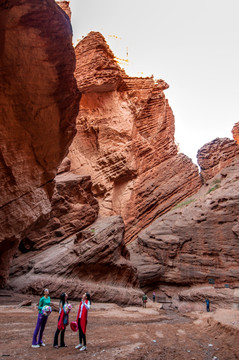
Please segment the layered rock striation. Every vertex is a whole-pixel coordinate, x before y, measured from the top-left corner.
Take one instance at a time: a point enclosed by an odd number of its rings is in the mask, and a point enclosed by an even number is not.
[[[123,71],[114,59],[114,55],[102,35],[96,32],[91,32],[76,45],[75,50],[77,60],[75,74],[77,80],[77,84],[80,91],[86,93],[93,92],[98,93],[113,91],[117,89],[122,81],[122,77]]]
[[[201,284],[207,284],[211,281],[216,284],[237,284],[239,273],[238,241],[239,237],[239,161],[236,157],[229,167],[225,168],[203,186],[198,193],[178,205],[175,209],[160,217],[138,235],[137,239],[129,247],[132,264],[138,268],[140,285],[148,289],[159,288],[166,284],[170,286],[191,286]]]
[[[58,297],[62,290],[66,291],[71,299],[80,299],[83,292],[90,291],[93,301],[97,301],[106,302],[110,301],[119,304],[140,304],[142,293],[138,288],[138,280],[137,271],[131,264],[129,260],[129,253],[124,243],[124,224],[121,217],[117,216],[99,219],[89,227],[71,236],[57,244],[51,246],[47,248],[33,252],[23,253],[19,251],[13,262],[11,269],[10,286],[17,292],[38,294],[46,285],[50,290],[52,296]]]
[[[117,214],[122,216],[126,225],[125,242],[132,241],[138,232],[156,218],[168,210],[181,200],[196,192],[201,187],[201,180],[196,166],[184,154],[179,154],[174,139],[174,115],[163,92],[169,86],[162,80],[156,81],[152,78],[134,78],[128,77],[115,61],[114,56],[101,34],[92,32],[77,44],[76,49],[76,77],[78,86],[82,94],[81,107],[77,120],[77,134],[70,149],[69,156],[72,164],[71,171],[77,174],[90,175],[92,179],[92,190],[100,205],[100,215],[107,216]]]
[[[0,259],[1,265],[0,286],[5,285],[8,275],[9,263],[26,229],[30,227],[39,217],[50,212],[51,208],[51,199],[54,187],[53,180],[56,174],[57,168],[65,156],[75,134],[75,120],[78,112],[79,94],[74,76],[75,62],[75,56],[72,44],[72,31],[69,19],[63,11],[51,0],[38,1],[34,0],[27,0],[13,1],[9,0],[0,3],[0,101],[1,114],[0,131],[0,249],[1,254]]]
[[[235,124],[232,130],[233,139],[235,140],[238,145],[239,145],[239,122],[235,123]]]
[[[65,171],[64,173],[58,174],[55,179],[55,187],[51,203],[51,212],[44,217],[39,218],[36,224],[31,227],[30,231],[26,232],[26,237],[21,240],[20,248],[23,253],[34,250],[45,249],[64,240],[70,236],[89,226],[91,224],[97,219],[99,207],[97,201],[93,196],[91,190],[91,182],[90,177],[77,175]]]
[[[204,182],[212,178],[224,168],[228,166],[233,161],[235,157],[239,155],[239,145],[235,141],[228,138],[216,138],[216,139],[206,144],[198,150],[197,156],[197,160],[200,167],[200,172]]]

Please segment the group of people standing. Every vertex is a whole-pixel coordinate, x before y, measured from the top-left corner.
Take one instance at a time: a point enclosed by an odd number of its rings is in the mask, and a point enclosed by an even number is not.
[[[148,298],[146,294],[145,294],[142,296],[143,308],[146,308],[146,306]],[[155,291],[153,291],[152,298],[153,302],[155,302],[156,296]]]
[[[86,350],[86,327],[87,323],[88,311],[91,306],[91,301],[89,293],[84,293],[81,300],[78,311],[76,321],[71,323],[71,328],[75,331],[79,330],[79,344],[74,347],[81,350],[82,351]],[[37,323],[34,331],[32,343],[32,348],[38,348],[46,345],[43,341],[43,334],[47,321],[48,317],[45,311],[45,309],[50,307],[50,302],[51,302],[48,289],[45,289],[41,298],[39,302],[38,309],[38,314]],[[69,313],[71,309],[71,306],[68,302],[68,295],[63,292],[60,297],[59,306],[59,314],[57,328],[54,336],[53,347],[58,349],[58,338],[60,333],[60,347],[66,347],[64,339],[66,327],[69,323]]]

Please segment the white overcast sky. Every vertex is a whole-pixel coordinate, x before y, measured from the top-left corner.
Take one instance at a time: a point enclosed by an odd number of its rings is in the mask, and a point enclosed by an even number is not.
[[[198,149],[206,143],[218,137],[232,137],[231,131],[234,123],[239,122],[239,0],[110,0],[70,0],[74,38],[74,42],[86,35],[91,31],[99,31],[104,35],[115,55],[121,58],[125,53],[128,46],[129,68],[125,70],[129,75],[144,76],[152,76],[165,80],[171,87],[164,91],[175,116],[175,138],[180,147],[180,151],[192,158],[196,163],[196,154]],[[116,40],[108,35],[115,35],[121,38]]]

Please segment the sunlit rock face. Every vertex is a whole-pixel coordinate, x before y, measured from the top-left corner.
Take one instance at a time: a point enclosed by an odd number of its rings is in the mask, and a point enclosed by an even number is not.
[[[234,159],[229,167],[225,168],[199,190],[199,192],[180,204],[173,210],[155,220],[151,225],[139,233],[137,240],[128,246],[130,252],[132,264],[138,268],[140,285],[148,289],[160,288],[165,285],[172,286],[191,286],[199,284],[207,284],[211,278],[217,284],[238,284],[239,268],[238,243],[239,235],[239,159]]]
[[[67,15],[68,15],[69,19],[71,19],[71,15],[70,2],[68,1],[56,1],[56,2]]]
[[[201,175],[204,182],[205,182],[213,177],[218,173],[225,167],[229,165],[239,154],[239,145],[234,141],[227,138],[216,138],[216,139],[206,144],[198,150],[197,156],[197,160],[201,170]]]
[[[88,227],[83,230],[76,233],[59,243],[56,243],[47,248],[38,248],[38,251],[30,251],[26,253],[22,253],[20,248],[12,263],[10,278],[10,285],[16,292],[39,293],[43,287],[47,286],[50,290],[53,297],[58,297],[63,288],[68,294],[71,299],[80,299],[83,292],[89,291],[94,301],[107,302],[114,302],[118,304],[141,304],[142,291],[138,287],[138,277],[137,270],[131,264],[129,260],[129,253],[124,242],[124,224],[122,218],[118,216],[113,216],[99,219]]]
[[[79,101],[79,94],[74,77],[75,61],[75,56],[72,44],[72,31],[69,19],[53,0],[26,0],[14,1],[9,0],[0,3],[0,100],[1,107],[0,140],[0,234],[1,265],[0,284],[2,287],[7,280],[9,263],[25,230],[35,222],[40,216],[45,215],[51,210],[50,200],[54,189],[53,181],[57,168],[65,156],[75,134],[75,119],[78,111]]]
[[[165,212],[181,200],[197,191],[201,187],[201,182],[196,165],[183,154],[179,154],[174,139],[174,116],[163,91],[169,87],[163,80],[156,81],[152,78],[134,78],[126,76],[115,60],[112,53],[101,34],[92,32],[76,45],[76,77],[78,86],[82,93],[81,106],[77,121],[77,134],[70,149],[69,156],[72,164],[71,171],[78,174],[91,176],[93,185],[92,190],[99,202],[101,215],[105,216],[117,214],[122,216],[126,225],[125,242],[131,241],[138,232],[158,216]]]
[[[239,122],[237,122],[234,126],[232,130],[233,137],[237,144],[239,145]]]
[[[117,89],[122,80],[122,76],[123,72],[114,59],[114,55],[110,49],[103,36],[100,33],[92,32],[80,41],[75,48],[76,58],[77,58],[75,76],[77,80],[77,84],[80,91],[85,93],[94,92],[98,93],[113,91]]]

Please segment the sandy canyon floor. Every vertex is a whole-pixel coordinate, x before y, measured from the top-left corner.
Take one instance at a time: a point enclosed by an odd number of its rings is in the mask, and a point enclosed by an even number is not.
[[[34,298],[33,305],[26,307],[19,307],[16,297],[14,304],[1,296],[0,301],[0,359],[45,359],[49,360],[62,359],[66,360],[83,359],[117,360],[122,359],[139,360],[144,359],[173,360],[230,360],[239,359],[239,311],[220,309],[210,313],[194,312],[182,314],[176,311],[160,309],[160,305],[149,302],[146,309],[138,307],[120,307],[114,304],[94,303],[89,313],[87,333],[87,351],[81,352],[74,347],[78,344],[78,334],[72,332],[68,325],[64,339],[68,347],[56,349],[52,346],[54,333],[56,329],[58,313],[54,312],[49,316],[47,325],[44,334],[44,341],[47,347],[31,348],[32,337],[37,317],[36,303],[38,298]],[[78,304],[72,301],[73,307],[70,316],[70,321],[75,320]],[[57,304],[57,300],[52,301]]]

